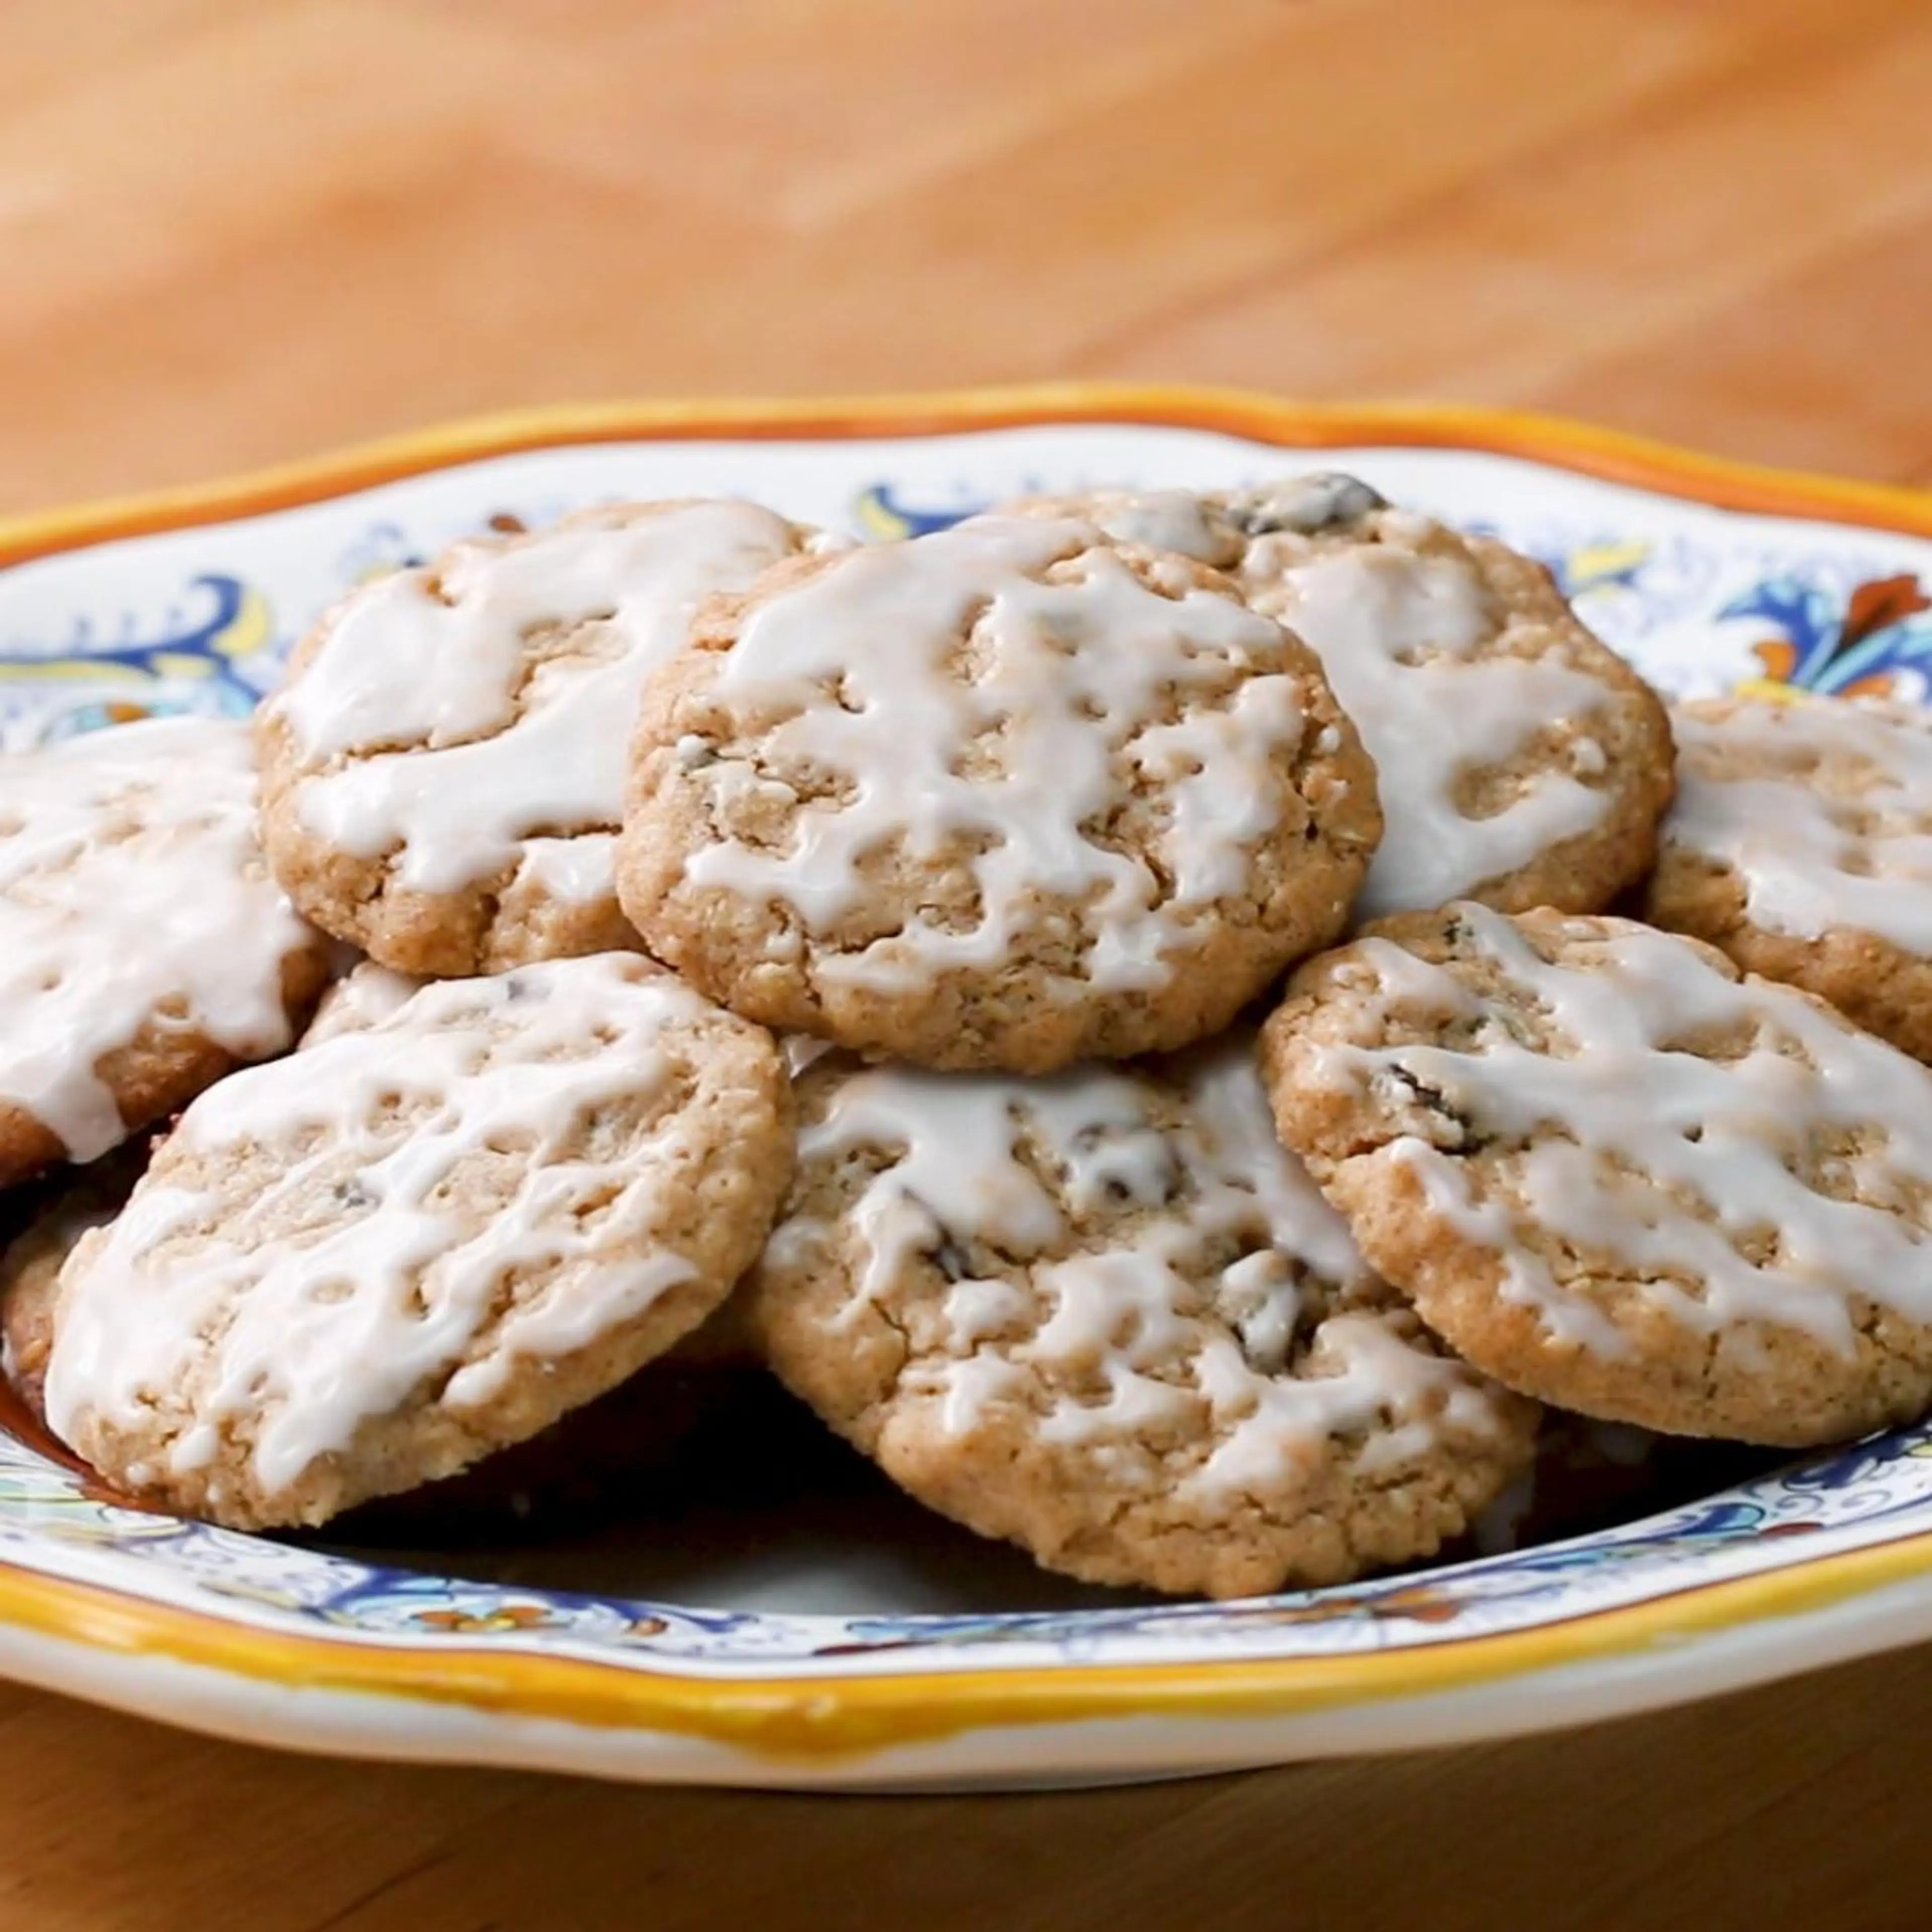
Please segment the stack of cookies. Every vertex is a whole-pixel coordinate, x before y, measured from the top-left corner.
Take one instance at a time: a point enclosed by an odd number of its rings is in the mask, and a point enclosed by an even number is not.
[[[904,542],[855,548],[742,502],[603,507],[538,533],[472,542],[354,592],[305,639],[256,722],[138,724],[10,761],[0,778],[0,1166],[24,1228],[1,1265],[8,1374],[56,1435],[128,1496],[242,1528],[319,1524],[364,1499],[418,1489],[520,1442],[722,1328],[916,1498],[1085,1580],[1219,1597],[1338,1580],[1429,1556],[1525,1482],[1551,1409],[1680,1436],[1808,1445],[1918,1416],[1932,1398],[1932,737],[1915,715],[1821,702],[1687,706],[1676,722],[1526,559],[1323,474],[1259,489],[1034,498]]]

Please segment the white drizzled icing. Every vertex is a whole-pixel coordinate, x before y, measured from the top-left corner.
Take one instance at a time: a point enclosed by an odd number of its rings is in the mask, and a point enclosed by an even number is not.
[[[1142,584],[1089,525],[1059,520],[986,518],[908,542],[866,550],[754,610],[718,669],[714,695],[748,717],[776,718],[757,730],[760,770],[728,760],[704,763],[703,781],[728,828],[738,801],[756,792],[792,802],[788,778],[841,780],[838,796],[799,798],[788,844],[774,850],[727,835],[687,861],[691,884],[789,906],[809,931],[822,933],[868,896],[860,862],[894,846],[914,866],[957,860],[964,841],[981,902],[977,923],[955,932],[912,908],[902,930],[821,966],[823,976],[862,987],[902,991],[952,967],[994,968],[1012,956],[1045,899],[1077,902],[1094,941],[1066,993],[1158,988],[1198,938],[1192,912],[1239,887],[1254,847],[1300,806],[1285,778],[1305,730],[1303,680],[1284,670],[1280,632],[1228,596],[1198,590],[1168,598]],[[1126,800],[1136,770],[1172,808],[1148,859],[1110,849],[1089,835]],[[962,637],[970,630],[974,670],[958,668]],[[1178,706],[1187,713],[1172,724],[1153,722]],[[1049,581],[1035,574],[1072,557]]]
[[[1466,773],[1508,762],[1541,732],[1564,720],[1586,720],[1612,695],[1600,680],[1545,656],[1531,659],[1492,650],[1503,619],[1472,559],[1366,544],[1326,553],[1288,568],[1256,598],[1319,655],[1334,690],[1376,762],[1387,829],[1356,909],[1360,919],[1433,906],[1529,863],[1550,846],[1601,823],[1610,794],[1581,782],[1606,770],[1604,748],[1587,735],[1574,741],[1571,770],[1546,770],[1526,776],[1510,801],[1489,818],[1470,818],[1456,801],[1456,785]]]
[[[254,1474],[271,1494],[296,1483],[317,1458],[348,1447],[358,1428],[441,1384],[436,1400],[458,1412],[488,1405],[521,1361],[580,1351],[692,1276],[691,1264],[654,1235],[663,1180],[704,1158],[685,1110],[670,1108],[648,1132],[586,1153],[598,1109],[650,1100],[674,1076],[671,1042],[712,1009],[668,976],[626,955],[526,966],[502,977],[430,985],[383,1019],[220,1083],[190,1108],[118,1222],[64,1271],[62,1320],[46,1382],[49,1423],[68,1442],[90,1413],[129,1432],[152,1429],[153,1408],[190,1415],[164,1454],[177,1473],[210,1464],[232,1425],[252,1429]],[[248,1161],[254,1188],[222,1184],[223,1163]]]
[[[388,1018],[428,982],[364,959],[328,988],[298,1044],[304,1050],[344,1032],[361,1030]]]
[[[1238,1036],[1193,1057],[1169,1082],[1090,1066],[1036,1082],[884,1067],[854,1073],[800,1139],[804,1170],[877,1148],[893,1155],[848,1210],[860,1264],[839,1327],[880,1304],[934,1345],[914,1351],[900,1392],[937,1398],[943,1426],[964,1435],[998,1411],[1031,1414],[1042,1440],[1106,1463],[1111,1443],[1159,1434],[1201,1444],[1180,1492],[1210,1502],[1280,1484],[1334,1438],[1369,1436],[1358,1456],[1369,1466],[1426,1451],[1445,1422],[1467,1437],[1495,1428],[1490,1394],[1462,1367],[1412,1344],[1383,1304],[1343,1224],[1274,1138],[1249,1041]],[[920,1257],[935,1258],[950,1280],[937,1308],[908,1310],[904,1288]],[[772,1258],[794,1264],[834,1231],[796,1220],[781,1228]]]
[[[1932,952],[1932,728],[1922,715],[1838,701],[1730,701],[1681,707],[1673,717],[1679,752],[1678,800],[1663,829],[1665,845],[1706,855],[1734,868],[1744,886],[1746,916],[1763,930],[1814,940],[1834,927],[1869,932],[1912,952]]]
[[[642,683],[651,669],[682,646],[695,606],[707,593],[744,589],[763,568],[800,548],[800,533],[776,514],[745,502],[628,506],[586,512],[547,531],[506,542],[459,543],[433,567],[403,570],[367,586],[336,610],[318,652],[271,705],[287,723],[304,770],[297,807],[308,831],[367,860],[395,852],[395,876],[407,889],[452,894],[519,868],[553,897],[582,903],[613,892],[614,834],[622,814],[629,740]]]
[[[1381,1093],[1394,1106],[1411,1104],[1418,1084],[1489,1143],[1498,1178],[1413,1135],[1394,1141],[1390,1150],[1424,1184],[1432,1208],[1463,1235],[1504,1258],[1506,1296],[1534,1308],[1552,1336],[1613,1357],[1629,1349],[1601,1303],[1562,1283],[1525,1244],[1525,1231],[1616,1257],[1621,1294],[1646,1300],[1691,1331],[1709,1334],[1755,1322],[1801,1331],[1832,1349],[1852,1348],[1856,1304],[1876,1303],[1918,1323],[1932,1323],[1932,1075],[1900,1053],[1846,1027],[1789,988],[1730,980],[1682,940],[1617,921],[1586,968],[1546,963],[1504,916],[1466,905],[1457,909],[1467,939],[1519,991],[1505,1001],[1484,998],[1450,972],[1381,939],[1364,942],[1349,996],[1396,1024],[1410,1013],[1466,1034],[1468,1046],[1319,1046],[1304,1057],[1304,1078]],[[1562,1041],[1552,1052],[1525,1043],[1508,1015],[1520,1006]],[[1791,1171],[1805,1161],[1824,1161],[1834,1183],[1872,1204],[1817,1192]],[[1756,1029],[1750,1049],[1732,1060],[1700,1058],[1701,1042],[1738,1037]]]
[[[95,1070],[103,1056],[130,1044],[145,1024],[202,1034],[241,1060],[281,1052],[292,1037],[282,995],[281,967],[287,956],[320,944],[272,880],[256,843],[255,778],[248,726],[238,722],[182,718],[121,726],[0,761],[0,1097],[26,1110],[58,1137],[74,1160],[91,1160],[121,1142],[125,1132],[112,1092]]]
[[[1426,519],[1389,508],[1371,488],[1345,475],[1321,472],[1232,494],[1102,491],[1066,500],[1117,539],[1178,553],[1236,572],[1254,608],[1280,620],[1314,650],[1375,763],[1387,829],[1355,910],[1361,920],[1435,906],[1530,864],[1552,845],[1600,824],[1611,794],[1599,784],[1610,761],[1598,739],[1579,734],[1568,748],[1568,768],[1526,773],[1503,808],[1484,818],[1468,817],[1456,790],[1466,775],[1508,763],[1545,729],[1600,712],[1612,695],[1602,681],[1551,656],[1518,656],[1494,648],[1506,619],[1469,555],[1440,548],[1442,533]],[[1373,512],[1382,538],[1312,549],[1309,539],[1347,530]],[[1031,506],[1036,515],[1056,507],[1050,498]]]

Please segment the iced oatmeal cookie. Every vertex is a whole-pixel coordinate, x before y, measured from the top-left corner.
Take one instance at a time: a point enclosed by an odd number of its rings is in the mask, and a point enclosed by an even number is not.
[[[389,967],[411,974],[454,976],[500,970],[522,962],[635,946],[613,890],[612,861],[638,690],[649,669],[681,647],[693,609],[706,594],[748,585],[764,566],[807,547],[808,532],[747,502],[689,500],[602,506],[530,534],[464,541],[426,566],[400,571],[358,588],[335,606],[296,650],[285,686],[259,712],[265,842],[278,878],[314,922]]]
[[[0,1186],[62,1161],[90,1162],[238,1065],[286,1052],[327,975],[326,944],[293,910],[270,874],[256,838],[256,779],[246,724],[226,720],[178,718],[111,728],[45,749],[0,758]]]
[[[1534,913],[1514,918],[1466,904],[1390,920],[1367,938],[1306,964],[1264,1030],[1264,1059],[1281,1135],[1304,1159],[1371,1261],[1461,1354],[1510,1386],[1580,1412],[1672,1432],[1789,1446],[1823,1443],[1920,1414],[1932,1400],[1932,1074],[1803,991],[1742,975],[1714,948],[1620,920]]]
[[[934,536],[777,566],[746,594],[715,598],[699,616],[692,649],[656,673],[645,693],[619,874],[622,903],[654,952],[725,1005],[770,1024],[932,1066],[1044,1072],[1084,1056],[1117,1057],[1182,1045],[1221,1028],[1284,968],[1340,930],[1381,830],[1372,769],[1310,652],[1239,600],[1228,580],[1184,558],[1117,544],[1078,520],[976,518]]]
[[[1804,987],[1826,998],[1858,1023],[1922,1060],[1932,1060],[1932,718],[1920,708],[1796,697],[1787,700],[1739,698],[1692,702],[1676,707],[1679,787],[1647,893],[1646,915],[1656,924],[1708,940],[1748,970]]]
[[[382,1019],[222,1082],[186,1112],[113,1225],[82,1240],[64,1270],[44,1394],[50,1426],[118,1487],[236,1527],[319,1522],[360,1499],[416,1486],[532,1435],[659,1355],[721,1303],[760,1245],[790,1170],[789,1089],[774,1042],[633,953],[538,963],[497,977],[430,985]]]
[[[1529,1465],[1537,1411],[1454,1360],[1364,1262],[1340,1221],[1273,1137],[1249,1038],[1239,1034],[1176,1060],[1132,1069],[1087,1066],[1041,1081],[822,1060],[803,1077],[800,1172],[772,1239],[746,1287],[751,1323],[780,1378],[916,1498],[985,1534],[1016,1541],[1046,1566],[1094,1581],[1224,1596],[1338,1580],[1430,1553]]]

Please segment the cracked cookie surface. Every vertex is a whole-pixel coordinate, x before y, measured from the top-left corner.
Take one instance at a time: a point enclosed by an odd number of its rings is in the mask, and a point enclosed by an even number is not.
[[[1528,1464],[1537,1411],[1454,1360],[1364,1262],[1341,1222],[1273,1136],[1249,1036],[1239,1034],[1172,1060],[1129,1067],[1082,1066],[1045,1080],[860,1066],[843,1054],[820,1060],[800,1082],[800,1167],[776,1230],[745,1288],[749,1324],[780,1378],[914,1497],[979,1532],[1019,1543],[1043,1565],[1094,1581],[1224,1596],[1343,1579],[1431,1553]]]
[[[465,540],[424,566],[401,570],[356,589],[328,613],[293,654],[286,682],[256,714],[262,773],[264,841],[278,878],[316,924],[400,972],[448,976],[497,971],[526,961],[636,946],[616,901],[611,871],[638,691],[650,668],[682,647],[692,611],[706,594],[748,584],[764,566],[816,541],[802,528],[749,502],[691,500],[600,506],[533,533]]]
[[[1370,1259],[1457,1352],[1506,1384],[1566,1408],[1664,1431],[1795,1446],[1826,1442],[1921,1414],[1932,1400],[1932,1074],[1802,990],[1744,976],[1714,948],[1621,920],[1532,913],[1514,917],[1465,904],[1389,920],[1354,944],[1307,963],[1263,1030],[1263,1061],[1280,1132],[1303,1157]]]
[[[50,1426],[124,1490],[239,1528],[321,1521],[362,1498],[418,1486],[532,1434],[662,1353],[722,1302],[761,1243],[790,1168],[790,1090],[774,1042],[633,953],[537,963],[496,977],[430,984],[388,1013],[219,1084],[182,1116],[112,1226],[82,1238],[63,1270],[44,1399]]]
[[[1288,964],[1339,932],[1381,830],[1373,770],[1310,652],[1243,604],[1227,579],[1186,559],[1117,544],[1078,520],[974,518],[934,536],[778,566],[746,595],[712,599],[694,627],[692,648],[657,672],[645,693],[619,873],[622,903],[654,952],[724,1004],[767,1024],[927,1065],[1044,1072],[1076,1060],[1178,1047],[1219,1030]]]
[[[1173,550],[1230,574],[1252,608],[1278,620],[1313,649],[1378,767],[1386,831],[1356,910],[1364,920],[1470,897],[1510,910],[1546,905],[1572,912],[1600,910],[1648,871],[1672,784],[1672,742],[1664,708],[1637,674],[1584,627],[1542,565],[1487,537],[1461,536],[1430,518],[1392,506],[1359,478],[1322,472],[1226,492],[1107,490],[1022,500],[1028,514],[1085,514],[1118,539]]]

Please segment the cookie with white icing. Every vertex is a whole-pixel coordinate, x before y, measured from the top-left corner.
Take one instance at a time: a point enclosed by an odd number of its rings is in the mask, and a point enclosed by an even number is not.
[[[1087,514],[1119,539],[1178,551],[1234,574],[1253,608],[1277,619],[1312,647],[1377,766],[1387,830],[1356,911],[1364,920],[1470,897],[1510,910],[1544,905],[1572,911],[1600,910],[1648,872],[1672,784],[1672,744],[1664,709],[1640,677],[1577,620],[1544,566],[1490,538],[1460,536],[1425,518],[1394,508],[1358,478],[1323,472],[1227,493],[1104,490],[1024,502],[1030,514]]]
[[[1310,652],[1243,604],[1228,580],[1185,559],[1116,544],[1083,521],[974,518],[937,535],[778,566],[745,596],[716,598],[700,616],[689,650],[653,676],[643,705],[619,876],[622,904],[655,953],[724,1004],[767,1024],[925,1065],[1045,1072],[1087,1055],[1112,1058],[1181,1046],[1221,1028],[1286,967],[1340,930],[1381,830],[1372,769]]]
[[[236,721],[178,718],[112,728],[44,749],[0,758],[0,1186],[57,1162],[92,1161],[239,1064],[286,1052],[327,975],[325,941],[293,910],[270,874],[256,838],[255,778],[248,726]]]
[[[1371,1261],[1460,1354],[1502,1382],[1565,1408],[1671,1432],[1791,1446],[1827,1442],[1921,1414],[1932,1401],[1932,1073],[1801,990],[1740,974],[1714,948],[1619,919],[1500,913],[1466,904],[1401,918],[1304,968],[1263,1033],[1264,1060],[1280,1132],[1309,1166]]]
[[[709,593],[748,585],[767,564],[805,548],[808,532],[748,502],[692,500],[602,506],[532,534],[460,542],[427,566],[400,571],[358,587],[332,609],[293,654],[286,685],[260,712],[265,840],[275,871],[299,906],[319,925],[401,972],[453,976],[497,970],[526,961],[636,946],[615,898],[611,868],[638,691],[649,669],[682,646],[692,610]]]
[[[1918,707],[1796,697],[1785,700],[1732,698],[1685,703],[1675,709],[1679,783],[1646,902],[1648,919],[1715,944],[1744,969],[1807,988],[1832,1001],[1853,1020],[1922,1060],[1932,1060],[1932,716]]]
[[[59,1273],[83,1235],[110,1222],[119,1211],[146,1164],[146,1147],[130,1142],[94,1163],[51,1176],[12,1198],[20,1203],[20,1215],[0,1255],[0,1369],[37,1418],[43,1414],[42,1383],[52,1342]]]
[[[746,1286],[752,1322],[780,1378],[914,1497],[980,1532],[1022,1544],[1043,1565],[1093,1581],[1222,1597],[1339,1580],[1431,1553],[1528,1464],[1537,1412],[1453,1360],[1363,1262],[1342,1223],[1274,1138],[1249,1037],[1238,1034],[1175,1060],[1128,1068],[1087,1065],[1041,1081],[823,1060],[802,1079],[800,1171],[777,1228]]]
[[[320,1522],[360,1499],[416,1486],[530,1436],[660,1354],[722,1302],[761,1243],[790,1168],[790,1089],[773,1041],[632,953],[534,964],[500,976],[428,986],[387,1018],[220,1083],[186,1112],[113,1226],[82,1240],[64,1269],[44,1393],[49,1425],[118,1486],[236,1527]]]

